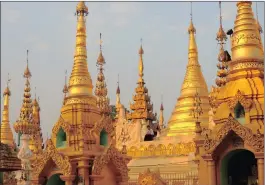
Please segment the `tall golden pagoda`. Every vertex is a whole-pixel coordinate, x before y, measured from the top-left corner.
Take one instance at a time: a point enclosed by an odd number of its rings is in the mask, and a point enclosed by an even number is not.
[[[1,129],[0,136],[1,136],[0,139],[1,143],[6,144],[10,147],[14,149],[15,147],[15,145],[12,131],[10,126],[9,117],[9,98],[11,95],[10,88],[9,90],[9,85],[10,79],[8,79],[7,85],[6,89],[5,89],[3,94],[4,98],[4,105],[2,115]]]
[[[138,67],[139,74],[139,78],[137,83],[138,85],[135,90],[135,94],[136,93],[133,97],[133,101],[134,101],[131,105],[130,103],[130,108],[132,111],[132,112],[127,114],[127,119],[129,120],[133,120],[142,119],[147,121],[148,123],[149,124],[156,120],[156,117],[153,112],[153,104],[149,103],[151,102],[150,97],[148,94],[148,90],[145,86],[145,83],[143,77],[144,76],[143,69],[144,71],[143,57],[144,51],[141,44],[139,51],[139,57],[140,55]]]
[[[199,118],[202,123],[203,127],[208,127],[208,113],[210,109],[208,95],[208,89],[205,80],[201,71],[201,67],[198,60],[198,51],[196,42],[195,37],[196,30],[193,23],[191,14],[191,20],[190,25],[188,29],[189,37],[188,60],[184,81],[181,88],[181,92],[180,96],[177,100],[176,105],[168,122],[167,136],[188,135],[193,135],[195,129],[194,118],[190,114],[193,107],[193,102],[194,96],[197,91],[202,102],[202,107],[203,115]]]
[[[211,102],[211,107],[214,108],[213,117],[215,125],[212,129],[207,131],[197,130],[197,135],[195,139],[196,147],[196,161],[199,171],[199,184],[224,185],[228,184],[232,181],[234,185],[244,182],[248,182],[248,184],[253,184],[264,185],[264,49],[261,41],[260,30],[254,17],[251,5],[252,1],[241,1],[237,3],[237,14],[233,30],[229,30],[226,34],[230,35],[231,45],[232,60],[228,62],[229,68],[225,84],[219,87]],[[253,169],[248,171],[243,169]]]
[[[60,184],[64,181],[66,185],[72,185],[81,183],[85,185],[93,184],[98,185],[112,184],[116,183],[121,184],[125,184],[128,180],[128,173],[127,164],[130,160],[115,148],[112,142],[114,134],[114,127],[111,120],[110,111],[109,100],[107,96],[107,89],[103,72],[103,66],[105,62],[100,45],[100,53],[97,62],[99,67],[99,71],[95,88],[95,96],[92,91],[93,87],[91,78],[88,69],[86,42],[86,17],[88,14],[88,9],[84,2],[82,1],[78,3],[76,8],[77,22],[76,43],[74,57],[74,61],[68,87],[65,85],[63,91],[65,94],[60,116],[58,120],[53,127],[51,139],[47,140],[46,147],[42,153],[37,156],[32,165],[33,167],[32,180],[33,184]]]
[[[214,105],[217,109],[214,118],[215,123],[219,124],[224,122],[224,118],[228,117],[230,113],[236,117],[235,108],[240,110],[244,108],[245,119],[240,120],[254,129],[254,128],[263,130],[264,121],[263,120],[264,94],[264,52],[261,40],[259,29],[253,14],[251,6],[252,2],[238,2],[237,5],[238,9],[233,32],[231,36],[231,42],[232,60],[229,64],[229,71],[226,84],[223,88],[220,88],[220,92],[218,94],[217,99]],[[244,98],[238,102],[239,101],[232,101],[233,97]]]

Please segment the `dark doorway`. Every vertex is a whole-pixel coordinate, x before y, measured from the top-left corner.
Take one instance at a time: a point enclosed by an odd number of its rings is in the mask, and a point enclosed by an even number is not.
[[[247,150],[239,149],[241,150],[237,150],[230,152],[227,156],[226,155],[222,161],[221,174],[221,184],[224,185],[257,185],[257,161],[253,153]]]

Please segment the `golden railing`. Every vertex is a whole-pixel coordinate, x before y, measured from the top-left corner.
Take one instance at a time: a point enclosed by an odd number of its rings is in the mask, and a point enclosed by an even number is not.
[[[184,173],[161,173],[160,175],[162,178],[167,184],[168,185],[197,185],[198,181],[198,177],[197,172],[188,172]],[[129,181],[128,185],[141,185],[136,181],[132,181],[134,180],[130,181]]]
[[[127,155],[128,155],[134,158],[141,157],[161,156],[185,155],[189,155],[189,153],[195,152],[195,144],[194,142],[191,142],[187,143],[169,144],[168,145],[160,144],[156,146],[152,144],[151,144],[147,146],[140,146],[139,148],[135,146],[130,147],[127,151]]]

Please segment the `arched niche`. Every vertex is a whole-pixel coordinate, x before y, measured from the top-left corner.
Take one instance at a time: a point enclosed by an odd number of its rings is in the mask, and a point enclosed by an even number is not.
[[[60,175],[63,175],[61,174],[55,174],[50,177],[49,178],[47,181],[48,182],[44,185],[65,185],[65,182],[61,180]]]
[[[3,183],[3,172],[0,172],[0,185],[4,184]]]
[[[61,148],[66,147],[66,140],[67,142],[66,132],[64,131],[62,127],[61,126],[56,136],[56,146],[57,148]]]
[[[239,123],[243,125],[244,123],[245,125],[245,112],[244,107],[240,104],[242,103],[238,102],[235,107],[234,110],[234,115],[236,119]]]
[[[239,184],[242,182],[240,181],[247,183],[255,184],[257,180],[256,172],[255,174],[255,169],[257,166],[257,160],[256,160],[254,155],[251,151],[243,149],[237,149],[230,152],[226,155],[225,155],[221,161],[220,172],[220,177],[221,185],[234,184]]]
[[[100,133],[100,145],[105,146],[109,145],[108,144],[108,133],[104,130],[106,129],[102,129],[102,131]]]

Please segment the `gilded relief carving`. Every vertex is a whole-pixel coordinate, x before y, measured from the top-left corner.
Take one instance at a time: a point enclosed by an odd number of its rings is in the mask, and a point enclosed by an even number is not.
[[[243,106],[245,110],[249,110],[252,104],[252,101],[249,99],[245,98],[244,93],[239,90],[238,89],[237,93],[232,100],[228,101],[228,104],[229,108],[233,110],[238,102]]]
[[[161,177],[159,173],[160,172],[151,172],[149,168],[143,173],[140,173],[138,179],[138,184],[141,185],[166,185],[166,183]]]
[[[62,171],[63,175],[70,175],[72,171],[72,167],[68,157],[63,155],[59,154],[52,141],[52,140],[48,139],[47,144],[45,151],[40,155],[36,156],[36,158],[33,162],[32,164],[33,170],[33,175],[34,177],[38,177],[44,168],[48,161],[48,160],[52,159],[59,169]]]
[[[159,144],[158,146],[152,145],[146,146],[142,146],[139,148],[135,147],[137,146],[132,146],[132,147],[128,149],[127,154],[132,157],[137,157],[156,156],[173,156],[175,155],[180,156],[180,155],[184,156],[188,156],[190,153],[195,152],[195,143],[193,142],[188,142],[190,143],[185,143],[171,144],[171,143],[167,145],[167,146],[163,144]]]
[[[54,126],[52,130],[52,138],[56,138],[56,136],[60,128],[62,127],[62,128],[67,135],[69,135],[71,130],[71,126],[66,122],[65,121],[60,115],[59,121],[54,125]]]
[[[253,134],[252,130],[248,128],[243,126],[236,120],[230,115],[228,118],[226,123],[220,128],[215,137],[211,139],[207,137],[206,137],[204,145],[204,149],[208,152],[206,153],[213,152],[216,148],[225,138],[231,131],[235,132],[235,134],[236,134],[243,139],[243,141],[253,148],[254,151],[259,152],[263,151],[264,149],[264,141],[263,134]]]
[[[100,175],[103,168],[111,162],[113,163],[120,174],[123,181],[124,179],[124,181],[128,180],[128,170],[129,172],[126,161],[123,155],[112,145],[110,145],[110,146],[104,154],[95,158],[93,167],[92,174],[99,175]]]

